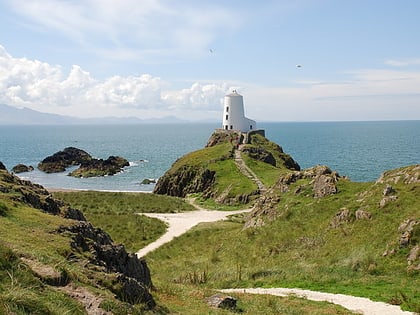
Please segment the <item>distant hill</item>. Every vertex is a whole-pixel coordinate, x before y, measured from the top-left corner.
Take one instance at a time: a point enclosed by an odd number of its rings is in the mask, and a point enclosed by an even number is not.
[[[111,117],[89,118],[80,118],[36,111],[25,107],[23,108],[18,108],[2,104],[0,104],[0,125],[51,125],[74,124],[129,124],[152,123],[185,123],[189,121],[179,119],[174,116],[168,116],[160,118],[142,119],[135,117]]]

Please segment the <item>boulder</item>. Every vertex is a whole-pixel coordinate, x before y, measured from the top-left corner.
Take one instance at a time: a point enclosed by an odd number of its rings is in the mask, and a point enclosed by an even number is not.
[[[0,170],[7,170],[4,164],[0,161]]]
[[[387,184],[383,191],[383,196],[388,196],[394,193],[395,193],[395,191],[392,186]]]
[[[337,228],[344,223],[349,223],[353,221],[353,216],[348,208],[341,208],[339,212],[337,212],[335,216],[331,222],[330,225],[331,228]]]
[[[236,310],[236,306],[237,300],[231,296],[230,296],[223,294],[218,293],[211,296],[212,297],[207,298],[207,302],[211,307],[218,308],[233,310]]]
[[[147,178],[142,180],[140,184],[142,185],[146,185],[155,184],[156,182],[156,180],[154,179],[149,179]]]
[[[371,214],[368,212],[362,209],[358,209],[355,213],[356,220],[365,220],[363,219],[367,220],[371,219]]]
[[[337,193],[336,179],[332,176],[322,174],[322,175],[317,176],[314,181],[313,188],[314,197],[316,198],[320,198]]]
[[[403,222],[399,226],[398,230],[401,234],[399,241],[399,245],[401,249],[401,247],[406,247],[409,245],[413,235],[415,227],[420,223],[420,221],[419,221],[412,219],[408,219]]]
[[[16,174],[20,173],[33,171],[35,169],[31,166],[28,166],[24,164],[17,164],[12,168],[12,172],[16,173]]]
[[[393,196],[386,196],[382,199],[381,200],[379,204],[379,205],[382,209],[384,207],[389,203],[397,200],[397,196],[391,195]]]

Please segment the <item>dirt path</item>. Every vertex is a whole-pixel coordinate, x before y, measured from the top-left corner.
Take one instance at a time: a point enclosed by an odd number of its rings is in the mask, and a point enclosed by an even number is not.
[[[415,315],[415,313],[404,311],[403,312],[399,306],[387,304],[382,302],[375,302],[366,298],[350,296],[341,294],[326,293],[314,291],[298,289],[278,288],[247,288],[243,289],[228,289],[220,290],[221,292],[230,293],[230,292],[256,294],[269,294],[279,296],[293,295],[315,301],[325,301],[340,305],[350,310],[361,314],[370,315]],[[247,209],[235,211],[212,211],[204,209],[194,204],[194,200],[188,200],[199,210],[190,212],[176,213],[141,213],[141,215],[160,219],[168,224],[168,230],[162,237],[137,252],[138,257],[142,257],[166,243],[183,234],[196,225],[203,222],[213,222],[226,219],[230,215],[241,213],[249,212],[253,209]]]
[[[367,315],[414,315],[415,313],[401,310],[399,306],[387,304],[382,302],[376,302],[366,298],[351,296],[340,294],[325,293],[321,292],[298,289],[276,288],[246,288],[244,289],[230,289],[220,290],[221,292],[228,293],[268,294],[279,296],[284,296],[293,295],[315,301],[325,301],[339,305],[340,305],[351,311]]]
[[[165,234],[160,237],[159,239],[143,248],[136,253],[138,257],[142,257],[166,243],[183,234],[200,223],[207,222],[212,222],[224,220],[230,215],[232,215],[251,211],[251,209],[232,211],[222,211],[208,210],[198,207],[197,211],[178,213],[141,213],[141,215],[159,219],[168,224],[168,228]],[[194,203],[193,205],[197,207]]]
[[[266,191],[267,190],[265,186],[254,172],[247,166],[242,158],[242,155],[241,155],[243,144],[240,144],[238,148],[238,149],[235,150],[235,157],[234,159],[237,166],[241,173],[255,182],[258,187],[260,193],[262,193]]]

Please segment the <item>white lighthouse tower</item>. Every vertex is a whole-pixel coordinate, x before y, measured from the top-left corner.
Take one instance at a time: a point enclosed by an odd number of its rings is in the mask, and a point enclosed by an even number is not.
[[[234,89],[233,92],[225,96],[224,101],[224,109],[223,114],[222,125],[224,130],[233,130],[237,131],[246,132],[256,130],[256,121],[252,120],[245,117],[244,112],[243,96],[237,93]]]

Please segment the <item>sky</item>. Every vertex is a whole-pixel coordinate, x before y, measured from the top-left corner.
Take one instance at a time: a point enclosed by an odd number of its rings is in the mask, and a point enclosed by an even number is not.
[[[420,1],[416,0],[272,0],[230,0],[32,0],[0,0],[0,103],[20,108],[25,107],[43,112],[82,117],[137,117],[145,119],[172,116],[193,121],[222,120],[223,96],[235,89],[243,96],[246,116],[257,121],[320,121],[399,120],[420,119]]]

